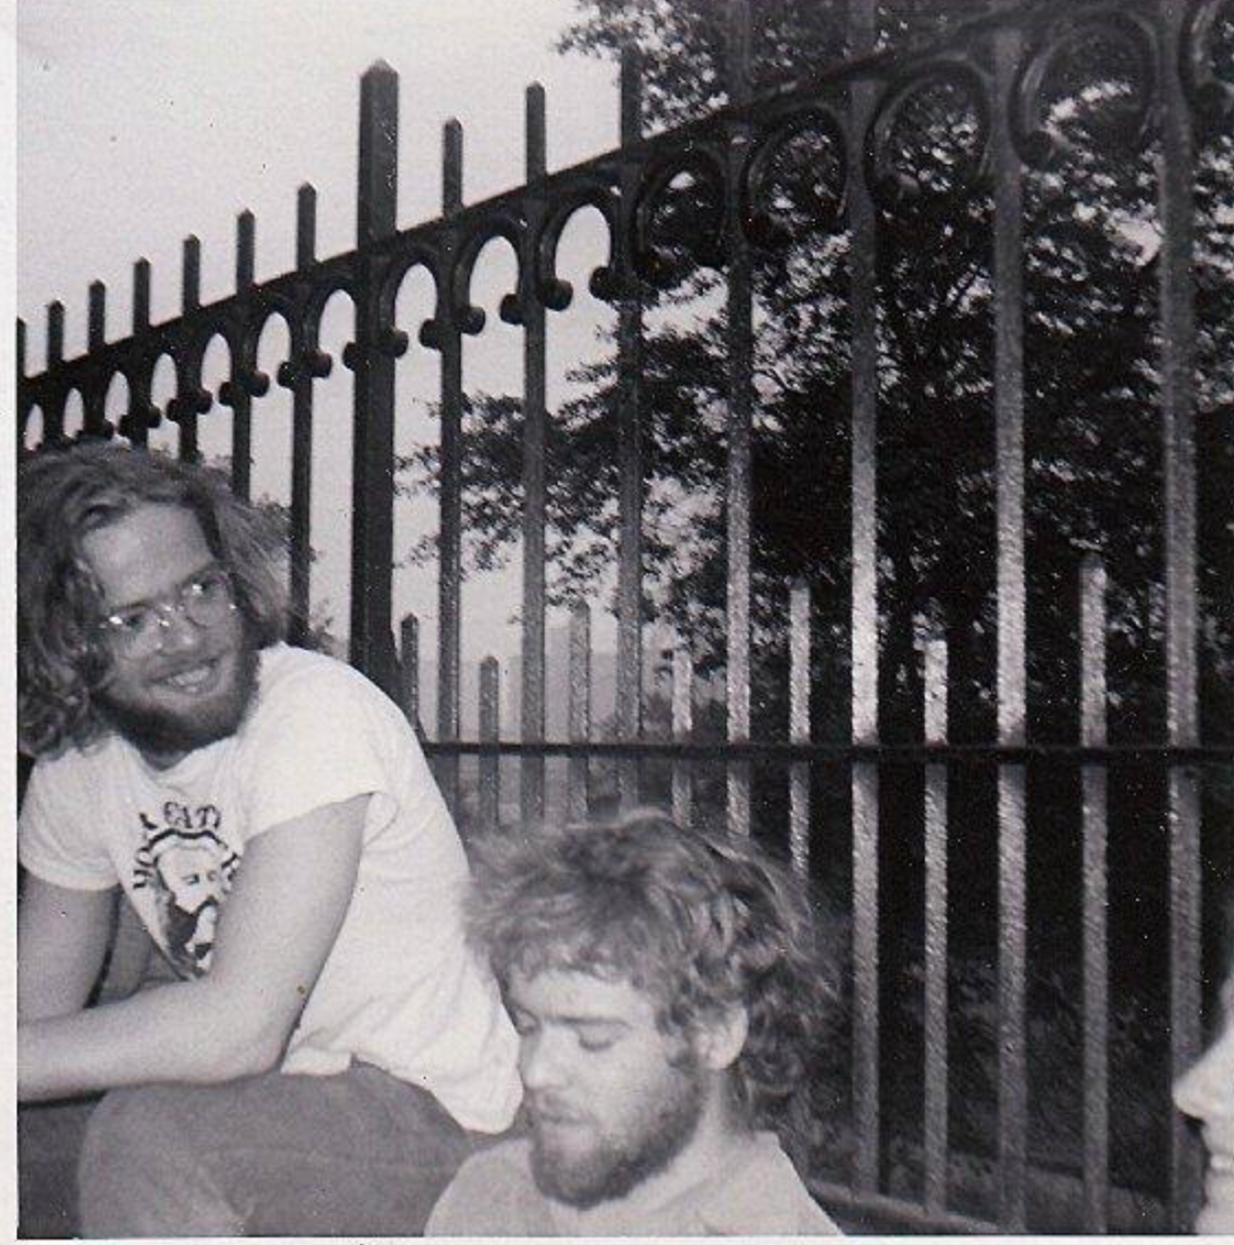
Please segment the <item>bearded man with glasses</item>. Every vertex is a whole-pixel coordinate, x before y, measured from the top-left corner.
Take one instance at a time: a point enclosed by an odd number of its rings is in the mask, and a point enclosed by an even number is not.
[[[284,644],[285,603],[275,568],[279,546],[259,511],[234,497],[216,473],[141,451],[93,443],[31,459],[19,475],[19,709],[22,746],[38,759],[20,813],[18,1090],[23,1103],[107,1093],[89,1121],[78,1170],[81,1229],[89,1236],[408,1235],[420,1231],[432,1202],[470,1148],[470,1134],[503,1131],[518,1108],[517,1041],[489,972],[467,948],[458,906],[468,872],[458,834],[401,710],[350,666]],[[121,999],[89,1006],[106,953],[118,887],[163,956],[167,980]]]

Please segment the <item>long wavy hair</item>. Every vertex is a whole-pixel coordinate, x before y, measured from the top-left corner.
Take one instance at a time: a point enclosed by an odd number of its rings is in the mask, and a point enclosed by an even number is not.
[[[836,994],[820,945],[808,897],[799,881],[749,841],[682,828],[657,810],[638,810],[617,822],[487,836],[475,845],[474,880],[465,905],[469,936],[505,986],[513,970],[532,977],[544,970],[576,971],[632,984],[656,1001],[658,1025],[665,1034],[683,1035],[738,1005],[747,1009],[750,1032],[729,1080],[734,1101],[750,1126],[785,1132],[791,1102],[807,1083],[810,1062]]]
[[[106,684],[111,660],[98,632],[103,606],[100,588],[83,553],[82,538],[148,505],[180,506],[196,515],[211,551],[232,576],[237,603],[258,646],[267,646],[285,634],[286,598],[275,564],[282,541],[268,517],[232,493],[224,476],[214,470],[181,463],[163,455],[95,441],[41,454],[24,462],[18,475],[18,709],[22,747],[38,756],[72,744],[81,747],[102,733],[96,693]]]

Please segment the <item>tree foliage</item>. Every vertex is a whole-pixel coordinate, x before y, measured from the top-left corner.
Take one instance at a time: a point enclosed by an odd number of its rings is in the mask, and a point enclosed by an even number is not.
[[[1052,83],[1046,121],[1072,153],[1049,171],[1028,170],[1024,180],[1025,498],[1029,607],[1030,710],[1037,737],[1074,737],[1078,672],[1078,573],[1083,554],[1098,552],[1110,574],[1110,662],[1117,735],[1150,739],[1163,731],[1164,519],[1156,135],[1119,147],[1110,123],[1135,90],[1116,48],[1097,46]],[[944,626],[952,642],[957,733],[990,736],[995,682],[997,505],[992,184],[962,176],[978,117],[954,88],[923,95],[890,134],[889,151],[914,188],[908,201],[879,213],[876,250],[879,312],[878,517],[885,734],[919,731],[916,640],[923,627]],[[803,228],[790,245],[757,253],[756,407],[752,449],[754,606],[761,661],[782,665],[788,584],[802,578],[812,586],[820,638],[844,683],[850,588],[850,234]],[[645,542],[649,613],[668,618],[692,636],[704,667],[724,661],[726,356],[722,274],[694,269],[665,294],[644,345]],[[1234,562],[1234,399],[1227,362],[1234,354],[1234,142],[1217,136],[1200,148],[1196,239],[1199,513],[1204,705],[1210,737],[1234,707],[1234,616],[1228,570]],[[554,592],[562,600],[587,594],[616,553],[618,483],[616,362],[612,359],[574,372],[581,393],[550,414],[546,475]],[[581,19],[561,36],[561,51],[613,57],[631,43],[640,51],[647,125],[666,128],[725,104],[726,8],[709,0],[580,0]],[[465,423],[465,525],[475,566],[491,566],[506,556],[519,535],[522,411],[515,395],[476,395]],[[843,8],[798,0],[768,0],[755,6],[755,82],[801,80],[844,54]],[[805,137],[782,153],[773,176],[777,211],[800,226],[809,225],[828,176],[837,176],[835,153]],[[901,2],[881,5],[879,39],[885,47],[914,47],[989,6]],[[430,451],[414,465],[426,480],[435,465]],[[771,697],[768,713],[783,717],[783,698]]]

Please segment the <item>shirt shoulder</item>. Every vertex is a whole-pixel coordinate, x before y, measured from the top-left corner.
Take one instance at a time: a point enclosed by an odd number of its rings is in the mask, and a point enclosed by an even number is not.
[[[840,1229],[812,1197],[774,1134],[761,1132],[754,1138],[748,1160],[710,1187],[712,1193],[698,1209],[705,1234],[763,1236],[840,1235]]]
[[[323,653],[299,648],[281,642],[261,650],[257,699],[257,709],[299,694],[322,695],[343,693],[361,699],[392,704],[382,691],[364,675],[345,662]]]
[[[53,756],[41,757],[35,765],[25,792],[18,822],[18,859],[25,868],[46,881],[72,889],[106,889],[116,883],[116,872],[108,851],[110,820],[99,813],[115,799],[123,799],[122,754],[127,745],[114,737],[106,736],[83,748],[70,746]]]
[[[554,1235],[554,1230],[545,1200],[536,1187],[531,1173],[530,1144],[525,1138],[514,1138],[487,1146],[466,1161],[439,1199],[427,1223],[424,1235],[442,1237],[465,1236],[535,1236]]]

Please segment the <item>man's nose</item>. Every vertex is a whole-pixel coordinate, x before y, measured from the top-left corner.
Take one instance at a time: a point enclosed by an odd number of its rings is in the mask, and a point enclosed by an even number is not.
[[[182,607],[165,606],[159,613],[159,630],[160,650],[167,652],[182,651],[190,651],[198,645],[204,633],[202,628],[193,622]]]
[[[567,1075],[565,1055],[562,1042],[551,1034],[538,1033],[521,1036],[520,1042],[519,1071],[525,1087],[531,1091],[541,1091],[560,1087]]]

